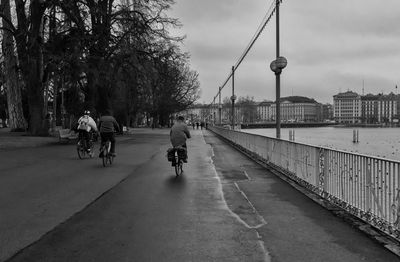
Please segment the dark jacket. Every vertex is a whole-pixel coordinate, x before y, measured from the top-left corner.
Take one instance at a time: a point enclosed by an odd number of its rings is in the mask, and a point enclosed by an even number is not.
[[[105,115],[100,118],[98,128],[101,134],[102,133],[119,132],[120,129],[118,124],[114,117]]]

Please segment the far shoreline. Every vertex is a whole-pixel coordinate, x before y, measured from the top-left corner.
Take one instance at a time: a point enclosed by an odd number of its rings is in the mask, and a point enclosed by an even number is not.
[[[281,128],[304,128],[311,127],[309,128],[322,127],[326,127],[349,128],[395,128],[399,127],[398,123],[394,123],[389,125],[385,124],[341,124],[337,123],[319,122],[299,122],[291,123],[283,122],[285,123],[281,123]],[[275,128],[277,123],[273,122],[268,122],[270,123],[259,123],[245,124],[241,124],[241,129],[256,129],[271,128]]]

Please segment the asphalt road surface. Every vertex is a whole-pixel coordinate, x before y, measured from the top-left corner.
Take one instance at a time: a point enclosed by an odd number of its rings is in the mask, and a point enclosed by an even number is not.
[[[188,141],[189,163],[184,166],[184,174],[177,178],[166,157],[166,151],[169,146],[168,130],[147,130],[136,130],[133,135],[117,138],[117,157],[113,166],[104,168],[98,158],[78,160],[74,145],[52,145],[40,147],[0,151],[0,261],[280,261],[399,261],[397,257],[363,234],[322,208],[275,176],[230,147],[207,131],[192,130],[193,138]]]

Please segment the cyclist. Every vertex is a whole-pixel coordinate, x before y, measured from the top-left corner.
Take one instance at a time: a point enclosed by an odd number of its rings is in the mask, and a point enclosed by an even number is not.
[[[91,134],[92,131],[97,132],[97,127],[95,121],[90,116],[90,112],[89,110],[85,110],[83,116],[80,117],[78,121],[78,125],[79,139],[80,141],[83,137],[85,139],[86,149],[89,153],[90,152],[91,144],[92,143]]]
[[[106,110],[102,116],[100,118],[99,123],[99,127],[101,139],[101,145],[105,145],[103,144],[108,140],[110,140],[111,144],[110,152],[114,157],[116,156],[115,149],[115,137],[114,133],[120,131],[119,125],[118,124],[116,120],[112,115],[110,110]],[[102,153],[101,151],[99,157],[102,157]]]
[[[184,117],[179,115],[177,120],[172,127],[170,133],[170,139],[171,143],[174,148],[180,146],[181,146],[186,149],[185,152],[185,157],[183,160],[186,164],[187,162],[187,151],[186,140],[191,137],[190,133],[187,126],[184,121]]]

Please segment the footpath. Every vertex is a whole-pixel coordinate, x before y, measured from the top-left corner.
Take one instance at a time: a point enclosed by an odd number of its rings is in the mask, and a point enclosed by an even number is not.
[[[19,148],[28,147],[34,147],[46,145],[59,142],[57,137],[38,137],[30,136],[25,132],[10,132],[10,128],[0,128],[0,150],[5,149]]]
[[[33,147],[37,147],[54,144],[69,143],[73,142],[60,142],[57,135],[53,136],[32,136],[25,132],[10,132],[10,128],[0,128],[0,150],[9,149],[26,148]],[[142,132],[140,128],[134,131],[134,129],[130,129],[125,133],[128,135],[134,132]]]
[[[269,171],[256,163],[207,130],[191,130],[193,138],[188,141],[189,162],[185,167],[183,176],[177,180],[170,165],[166,161],[165,153],[169,146],[168,130],[134,129],[131,134],[119,140],[115,165],[109,169],[103,168],[98,160],[78,161],[72,145],[60,146],[39,146],[48,143],[55,143],[44,138],[36,144],[31,141],[32,150],[13,150],[0,153],[7,161],[4,168],[0,164],[0,233],[0,247],[8,247],[0,261],[188,261],[270,261],[277,262],[300,261],[308,262],[367,261],[396,262],[400,259],[371,238],[322,207]],[[7,140],[6,135],[0,135],[0,142]],[[37,163],[36,159],[47,159],[44,163]],[[19,162],[12,162],[14,157],[20,157]],[[19,139],[10,135],[8,139]]]

